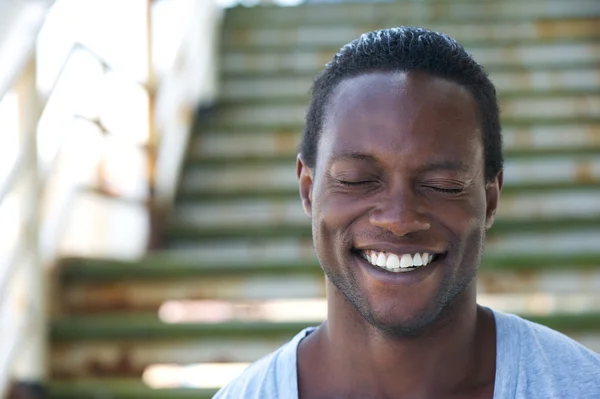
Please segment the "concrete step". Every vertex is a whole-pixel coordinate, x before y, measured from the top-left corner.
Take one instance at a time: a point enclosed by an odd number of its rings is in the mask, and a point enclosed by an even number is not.
[[[175,324],[162,322],[156,314],[142,313],[124,313],[112,315],[82,316],[59,319],[53,322],[51,335],[52,345],[50,359],[51,376],[55,379],[89,378],[93,376],[106,378],[115,377],[127,378],[141,377],[147,367],[156,364],[176,364],[246,362],[254,361],[285,343],[306,326],[315,325],[318,321],[300,323],[244,322]]]
[[[525,3],[516,1],[490,2],[467,1],[445,2],[447,1],[424,2],[360,3],[300,5],[292,10],[281,7],[271,6],[250,8],[240,7],[233,8],[226,14],[225,28],[268,26],[295,26],[309,22],[313,24],[334,24],[346,26],[356,24],[372,24],[378,26],[398,26],[400,22],[414,24],[438,21],[451,22],[478,22],[523,21],[541,19],[561,19],[600,16],[600,7],[595,0],[578,0],[570,3],[558,0],[533,0]]]
[[[191,303],[200,302],[194,309],[208,309],[201,313],[190,315],[210,321],[226,319],[230,317],[268,317],[256,303],[266,303],[272,305],[278,302],[305,300],[325,300],[325,283],[321,269],[304,264],[304,270],[297,269],[295,275],[290,271],[278,274],[261,274],[257,272],[240,277],[217,275],[196,276],[192,275],[180,278],[166,278],[161,281],[132,278],[128,281],[94,282],[82,282],[66,285],[61,311],[70,315],[131,311],[150,311],[159,313],[169,306],[175,306],[178,313],[180,308],[175,302]],[[527,307],[539,300],[554,304],[547,311],[566,311],[595,309],[600,312],[600,262],[595,263],[596,270],[579,270],[576,263],[568,262],[560,265],[560,270],[543,269],[539,270],[488,270],[485,263],[479,274],[478,290],[484,301],[492,301],[495,308],[512,312],[531,310]],[[286,316],[300,318],[293,311]]]
[[[232,132],[214,130],[201,132],[192,137],[187,160],[187,165],[201,163],[229,163],[240,160],[246,161],[250,158],[259,159],[263,158],[287,157],[288,161],[296,155],[302,132],[269,130],[258,131],[244,130]],[[506,157],[525,156],[539,154],[563,155],[588,151],[600,151],[600,123],[585,124],[580,123],[568,125],[537,125],[529,127],[503,127],[504,152]]]
[[[496,87],[501,97],[524,95],[531,93],[548,93],[564,91],[585,91],[600,90],[600,69],[589,66],[585,67],[576,66],[571,68],[557,69],[537,69],[518,71],[493,72],[489,75]],[[313,79],[309,76],[281,75],[282,76],[250,77],[229,77],[222,82],[220,96],[221,101],[225,103],[248,101],[264,101],[272,99],[289,101],[296,98],[300,102],[307,102],[309,89]]]
[[[108,312],[139,311],[158,312],[167,301],[210,301],[209,305],[224,301],[233,301],[233,308],[243,306],[237,313],[223,305],[219,308],[223,319],[263,316],[265,311],[251,310],[253,304],[260,304],[269,301],[287,299],[325,299],[325,287],[323,273],[315,259],[300,261],[261,262],[253,259],[247,259],[243,262],[215,262],[159,256],[136,262],[129,262],[105,259],[71,259],[63,261],[61,272],[61,312],[69,315]],[[553,298],[554,310],[565,311],[581,310],[582,305],[559,299],[568,298],[570,294],[586,295],[586,308],[600,307],[600,300],[593,302],[600,289],[600,253],[546,255],[548,254],[525,255],[485,254],[479,274],[479,292],[489,299],[505,299],[499,307],[509,311],[525,312],[534,310],[527,307],[527,301],[506,307],[512,297],[528,298],[543,293]],[[215,319],[205,310],[205,319]]]
[[[547,95],[538,95],[526,94],[516,97],[500,98],[500,107],[504,120],[525,120],[549,118],[561,119],[574,118],[600,118],[600,88],[592,91],[569,93],[554,93]],[[227,126],[238,130],[249,125],[257,125],[261,126],[268,125],[278,126],[299,125],[303,123],[306,115],[307,99],[292,99],[288,102],[281,99],[273,99],[262,103],[254,101],[224,105],[218,109],[214,122],[219,126]]]
[[[303,323],[293,322],[262,322],[256,323],[246,322],[174,324],[163,323],[155,315],[126,313],[121,315],[101,316],[80,316],[55,321],[52,326],[52,349],[50,360],[53,377],[57,379],[84,378],[100,374],[106,378],[140,376],[147,367],[153,364],[179,364],[225,362],[250,362],[275,349],[290,339],[304,327],[318,324],[318,320]],[[527,318],[568,334],[575,338],[579,336],[597,337],[600,332],[600,313],[584,313],[580,314],[556,314],[544,316],[526,316]]]
[[[74,341],[94,341],[98,339],[113,341],[132,339],[145,339],[149,341],[165,339],[182,340],[191,339],[200,341],[204,339],[223,340],[246,338],[272,339],[284,342],[301,329],[313,324],[304,322],[287,322],[283,323],[259,322],[194,323],[168,323],[161,321],[157,314],[144,312],[133,313],[129,312],[95,315],[88,315],[61,317],[54,319],[51,324],[50,340],[54,343]],[[574,326],[586,330],[593,326],[589,319],[585,318],[581,320],[573,319]]]
[[[442,21],[429,22],[425,26],[429,29],[447,34],[465,45],[471,45],[478,42],[492,43],[497,42],[507,43],[515,42],[572,39],[586,39],[600,36],[598,28],[600,21],[598,16],[575,17],[577,18],[538,19],[482,22],[474,20],[457,23]],[[269,26],[269,23],[238,28],[232,27],[224,31],[222,38],[222,45],[225,49],[238,48],[242,46],[265,49],[275,47],[283,47],[294,48],[301,46],[330,47],[339,47],[358,37],[363,33],[383,27],[380,23],[368,22],[361,24],[345,24],[335,20],[321,24],[312,20],[305,20],[293,26],[286,25],[274,26]],[[409,18],[401,23],[412,23]]]
[[[152,389],[139,378],[133,378],[129,379],[116,377],[118,378],[84,379],[80,379],[75,381],[69,380],[58,380],[50,381],[48,396],[49,399],[97,399],[99,398],[108,399],[209,399],[213,397],[217,390],[215,389],[198,389],[182,388],[160,389]]]
[[[277,157],[272,163],[267,159],[259,163],[250,163],[232,162],[226,165],[217,165],[197,166],[186,169],[183,175],[180,187],[180,193],[209,193],[218,194],[232,191],[257,190],[286,190],[290,192],[298,189],[295,166],[295,157],[290,156],[288,161],[281,162]],[[533,190],[537,187],[569,185],[580,183],[592,187],[597,183],[600,188],[600,157],[596,155],[565,155],[552,157],[535,157],[507,159],[505,164],[504,179],[506,191],[524,190]]]
[[[490,70],[495,71],[505,68],[514,70],[516,66],[522,68],[544,68],[569,67],[580,64],[594,65],[600,61],[600,43],[596,41],[585,41],[587,42],[524,44],[505,45],[497,46],[472,46],[467,49],[477,61]],[[221,70],[225,76],[254,74],[259,73],[276,75],[280,74],[299,73],[315,75],[323,69],[324,65],[331,61],[334,52],[328,49],[322,51],[288,49],[284,52],[266,51],[257,52],[229,51],[223,55],[221,61]]]

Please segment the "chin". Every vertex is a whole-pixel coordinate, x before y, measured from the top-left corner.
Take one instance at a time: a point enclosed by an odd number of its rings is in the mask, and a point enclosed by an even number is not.
[[[426,305],[414,306],[417,304],[409,304],[409,306],[392,306],[372,307],[370,309],[357,309],[364,319],[376,329],[385,335],[395,338],[406,338],[417,337],[425,334],[430,327],[435,324],[442,317],[445,307],[443,303],[431,303]]]
[[[430,325],[434,324],[444,310],[444,305],[442,301],[436,301],[435,297],[440,295],[426,295],[426,291],[418,298],[406,298],[396,295],[391,296],[385,295],[367,295],[372,291],[359,286],[353,278],[343,278],[338,275],[332,275],[326,272],[328,279],[337,289],[360,316],[366,322],[379,331],[388,336],[397,338],[404,337],[416,337],[425,332]]]
[[[331,276],[327,277],[358,313],[361,318],[382,334],[394,339],[419,337],[425,335],[446,318],[451,307],[459,298],[468,286],[472,278],[466,278],[460,283],[453,286],[454,290],[450,289],[444,284],[440,287],[422,287],[418,296],[406,296],[395,293],[374,292],[366,287],[360,287],[353,278],[344,279],[339,276]]]

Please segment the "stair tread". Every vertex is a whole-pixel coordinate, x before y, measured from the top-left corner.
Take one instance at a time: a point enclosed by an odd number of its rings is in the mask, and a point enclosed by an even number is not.
[[[294,274],[322,275],[322,271],[316,261],[280,262],[204,262],[175,255],[167,256],[161,255],[151,256],[135,261],[95,258],[64,258],[61,262],[61,278],[66,282],[121,280],[132,277],[136,280],[147,280],[184,277],[227,276],[233,273],[244,273],[244,275],[275,274],[279,275]],[[481,273],[499,270],[525,270],[529,271],[540,270],[564,270],[565,265],[578,270],[593,270],[600,269],[600,252],[574,255],[569,254],[560,256],[543,254],[529,255],[509,255],[487,254],[483,257]]]
[[[504,22],[492,21],[485,23],[474,21],[468,21],[457,24],[446,22],[432,23],[426,24],[429,29],[445,33],[461,42],[477,40],[518,40],[538,38],[542,39],[595,36],[600,34],[597,29],[598,17],[583,17],[552,19],[547,19],[540,21],[508,21]],[[306,21],[295,27],[268,27],[260,26],[241,28],[233,27],[225,31],[222,40],[223,45],[237,45],[241,42],[254,44],[259,43],[266,47],[274,44],[279,46],[283,43],[292,46],[304,43],[339,45],[341,41],[346,41],[374,28],[373,24],[356,24],[350,25],[329,24],[319,25]]]
[[[56,342],[69,340],[118,339],[137,339],[141,338],[152,339],[199,339],[209,337],[223,338],[277,337],[286,336],[290,338],[305,327],[318,324],[318,320],[311,322],[233,322],[211,323],[168,324],[161,321],[155,313],[129,313],[94,316],[72,316],[68,318],[59,318],[52,321],[51,326],[51,339]],[[588,312],[586,313],[571,313],[543,315],[521,315],[525,318],[561,331],[575,331],[600,332],[600,312]]]
[[[48,399],[74,399],[97,398],[126,399],[185,399],[189,398],[202,399],[211,399],[218,389],[174,388],[154,389],[145,384],[141,379],[105,378],[97,378],[99,379],[58,380],[54,379],[49,382],[49,386]]]
[[[461,21],[470,22],[524,20],[539,18],[551,18],[586,17],[600,15],[600,8],[595,1],[578,0],[575,4],[547,0],[521,3],[511,1],[498,3],[463,1],[449,3],[444,1],[417,3],[403,2],[385,3],[303,4],[294,8],[294,13],[275,6],[265,6],[248,9],[240,6],[232,8],[227,14],[225,20],[225,28],[262,25],[263,26],[295,26],[306,21],[345,24],[361,22],[386,25],[398,24],[397,15],[402,15],[405,21],[412,23],[436,21],[457,22]]]
[[[197,340],[208,337],[221,338],[233,338],[270,337],[286,336],[291,337],[304,328],[319,322],[273,322],[232,321],[216,323],[197,323],[175,324],[165,323],[160,320],[156,312],[150,313],[146,312],[142,313],[125,312],[120,314],[112,314],[72,316],[55,318],[51,323],[50,334],[53,341],[101,339],[105,340],[112,339],[142,338],[151,339],[155,338],[192,339]],[[583,315],[579,317],[586,320],[590,315]]]

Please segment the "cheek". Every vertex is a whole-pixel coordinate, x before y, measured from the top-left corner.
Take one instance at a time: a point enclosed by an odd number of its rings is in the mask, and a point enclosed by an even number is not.
[[[455,258],[454,259],[458,264],[463,265],[463,269],[472,269],[477,267],[483,251],[485,238],[485,222],[486,216],[485,195],[478,195],[462,201],[449,202],[438,215],[438,219],[453,237],[451,245],[454,249]]]
[[[452,201],[447,201],[443,206],[437,207],[435,218],[458,238],[465,239],[475,234],[485,231],[486,214],[485,195],[478,195],[476,196],[462,200]]]
[[[346,234],[350,226],[358,219],[365,215],[368,211],[368,205],[362,201],[355,199],[348,198],[348,196],[337,193],[313,192],[313,211],[312,220],[315,245],[320,245],[331,250],[334,244],[345,244],[347,240],[351,240],[350,236]]]

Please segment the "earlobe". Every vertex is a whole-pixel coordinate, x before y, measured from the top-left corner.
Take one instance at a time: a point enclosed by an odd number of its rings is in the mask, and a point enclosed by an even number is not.
[[[303,208],[306,215],[310,218],[312,213],[312,194],[313,172],[306,164],[303,160],[301,154],[298,154],[297,159],[297,164],[296,170],[299,183],[299,191],[302,202]]]
[[[492,182],[486,184],[486,200],[487,204],[486,211],[486,230],[492,227],[495,217],[496,210],[497,208],[501,190],[503,185],[503,171],[501,170],[496,177]]]

